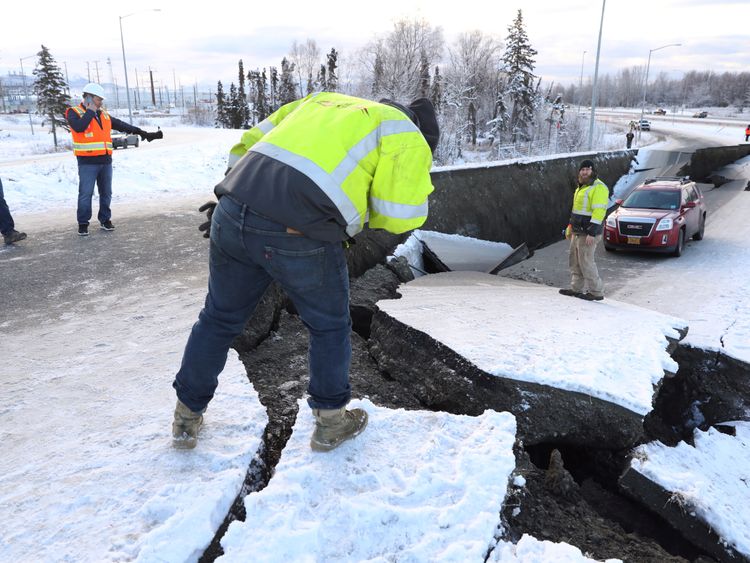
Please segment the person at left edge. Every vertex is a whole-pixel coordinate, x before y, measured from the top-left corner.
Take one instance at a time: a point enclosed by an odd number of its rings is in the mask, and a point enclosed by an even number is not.
[[[15,230],[15,224],[4,197],[2,181],[0,179],[0,232],[2,234],[5,245],[10,244],[26,239],[26,233]]]
[[[111,129],[126,133],[139,135],[142,140],[150,141],[163,138],[163,131],[148,133],[139,128],[111,116],[102,106],[105,98],[103,89],[99,84],[90,83],[83,87],[83,99],[80,105],[67,108],[65,116],[71,128],[74,152],[78,162],[79,183],[77,213],[78,236],[88,236],[88,228],[92,213],[92,200],[95,183],[98,187],[99,199],[98,219],[102,229],[109,231],[115,230],[111,220],[112,174],[112,158],[113,146],[111,136]]]

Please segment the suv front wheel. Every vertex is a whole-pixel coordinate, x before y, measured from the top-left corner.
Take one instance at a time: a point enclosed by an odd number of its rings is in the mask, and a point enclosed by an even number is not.
[[[677,244],[674,251],[672,255],[675,257],[681,257],[684,247],[685,239],[685,230],[680,228]]]

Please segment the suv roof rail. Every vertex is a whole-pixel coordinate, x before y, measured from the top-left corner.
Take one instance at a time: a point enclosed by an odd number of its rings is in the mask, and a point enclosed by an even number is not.
[[[655,176],[657,177],[652,177],[648,179],[644,182],[645,185],[660,181],[678,181],[682,184],[691,182],[688,176]]]

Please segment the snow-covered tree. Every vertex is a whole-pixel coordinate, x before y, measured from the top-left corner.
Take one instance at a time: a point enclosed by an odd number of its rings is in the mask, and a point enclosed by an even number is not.
[[[439,67],[435,66],[434,74],[429,97],[430,97],[437,114],[441,113],[443,101],[443,79],[440,73]]]
[[[316,82],[320,91],[327,91],[327,86],[326,65],[321,64],[319,69],[317,78]]]
[[[426,20],[416,20],[403,19],[396,22],[392,31],[384,37],[376,39],[365,47],[362,52],[363,65],[367,74],[372,77],[373,96],[390,98],[396,100],[409,101],[419,96],[420,89],[421,72],[423,65],[423,54],[426,59],[428,67],[441,59],[444,46],[442,28],[431,26]]]
[[[330,92],[334,92],[338,90],[338,76],[337,72],[338,64],[338,58],[339,54],[334,47],[328,54],[326,64],[327,76],[325,90]]]
[[[300,98],[304,96],[306,90],[309,95],[314,89],[312,77],[317,73],[317,69],[321,56],[321,52],[315,40],[309,38],[303,43],[299,43],[295,40],[289,53],[289,59],[293,63],[297,73],[299,93]],[[306,88],[303,80],[307,80]]]
[[[455,42],[449,49],[450,63],[446,75],[446,88],[448,96],[459,112],[463,112],[469,139],[472,145],[476,145],[478,133],[484,134],[484,125],[491,120],[495,102],[493,87],[496,83],[500,64],[499,55],[501,48],[499,41],[478,31],[460,34]],[[479,132],[478,119],[483,129]]]
[[[379,93],[383,90],[384,72],[385,72],[384,67],[383,59],[380,49],[375,54],[372,72],[372,83],[371,92],[372,96],[377,97]]]
[[[426,53],[422,49],[420,56],[420,76],[419,97],[428,97],[430,93],[430,85],[431,79],[429,71],[430,67],[430,62],[427,57]]]
[[[510,120],[510,125],[513,141],[529,139],[529,127],[532,123],[537,103],[537,95],[535,81],[536,77],[533,73],[537,51],[532,48],[525,30],[523,21],[522,10],[518,9],[516,20],[508,28],[508,35],[506,39],[506,49],[503,58],[504,70],[507,74],[507,85],[505,93],[509,98],[511,107]]]
[[[38,57],[37,65],[33,72],[35,79],[33,90],[37,100],[37,113],[47,116],[46,120],[50,125],[55,147],[58,147],[56,130],[58,126],[67,131],[69,127],[64,117],[65,112],[69,104],[69,98],[67,94],[67,86],[61,70],[46,46],[42,45]]]

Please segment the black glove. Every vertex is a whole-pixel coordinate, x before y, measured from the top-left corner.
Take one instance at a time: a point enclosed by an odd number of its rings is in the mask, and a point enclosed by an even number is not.
[[[210,231],[212,218],[217,202],[213,201],[209,201],[202,205],[198,210],[201,213],[206,212],[207,217],[207,221],[201,224],[198,228],[199,231],[203,232],[203,238],[210,238]]]
[[[135,132],[139,137],[140,135],[141,140],[144,141],[146,140],[148,133],[145,131],[141,129],[136,129]]]
[[[148,133],[145,132],[144,139],[150,142],[153,140],[158,139],[162,139],[163,137],[163,132],[159,129],[156,131],[158,132]]]

